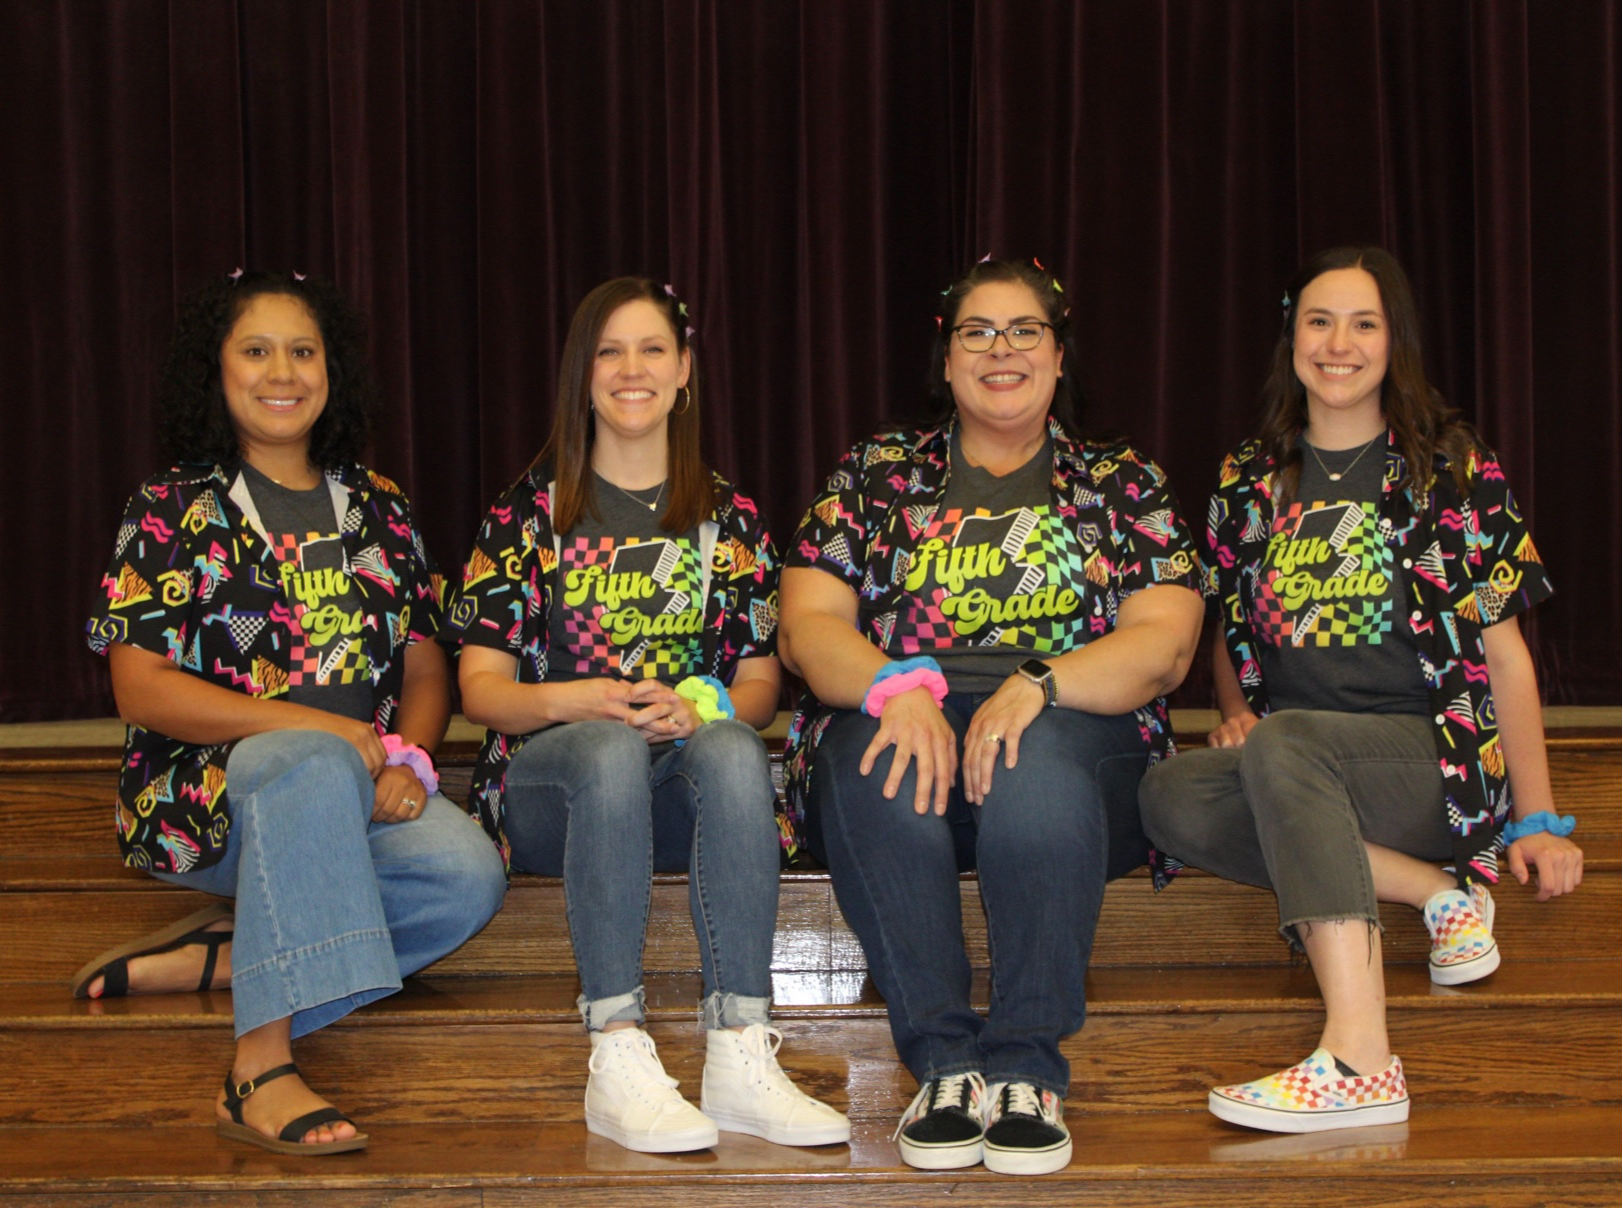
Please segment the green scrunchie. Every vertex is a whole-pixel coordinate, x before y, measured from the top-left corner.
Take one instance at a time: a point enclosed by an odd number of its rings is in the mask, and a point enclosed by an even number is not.
[[[692,703],[704,723],[725,719],[731,719],[736,715],[726,687],[715,677],[694,675],[686,678],[676,685],[675,692]]]

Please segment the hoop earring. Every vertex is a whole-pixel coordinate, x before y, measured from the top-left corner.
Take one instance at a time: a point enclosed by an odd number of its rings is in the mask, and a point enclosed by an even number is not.
[[[679,409],[673,407],[671,414],[678,415],[684,415],[691,410],[691,406],[692,402],[690,389],[685,385],[682,389],[684,401],[686,405]]]

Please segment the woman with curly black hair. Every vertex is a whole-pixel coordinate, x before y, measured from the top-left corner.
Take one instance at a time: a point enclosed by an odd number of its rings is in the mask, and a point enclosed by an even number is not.
[[[90,961],[73,980],[76,997],[232,988],[237,1049],[215,1112],[220,1134],[288,1154],[322,1154],[364,1148],[368,1137],[305,1085],[292,1061],[291,1041],[401,987],[401,978],[452,951],[492,917],[505,891],[501,861],[476,824],[440,794],[430,752],[444,735],[450,714],[447,659],[433,638],[441,620],[442,584],[397,486],[355,462],[366,440],[372,394],[362,320],[331,284],[309,276],[243,272],[209,284],[183,307],[164,370],[159,426],[180,464],[147,480],[128,505],[88,638],[92,649],[109,657],[116,700],[129,728],[116,812],[124,861],[169,882],[235,900],[235,911],[219,903]]]

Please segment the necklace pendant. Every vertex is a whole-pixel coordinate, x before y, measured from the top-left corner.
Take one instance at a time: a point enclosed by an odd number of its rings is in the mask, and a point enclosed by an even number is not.
[[[1332,473],[1328,476],[1331,481],[1336,482],[1340,481],[1342,477],[1342,473]]]

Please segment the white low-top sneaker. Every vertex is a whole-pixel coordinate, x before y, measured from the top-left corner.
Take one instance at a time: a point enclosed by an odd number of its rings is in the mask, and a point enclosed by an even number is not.
[[[652,1038],[640,1028],[591,1033],[592,1052],[589,1064],[590,1075],[584,1097],[587,1131],[607,1138],[633,1151],[658,1153],[690,1151],[712,1147],[718,1142],[718,1126],[677,1092],[677,1081],[668,1076],[659,1061]]]
[[[779,1067],[776,1057],[783,1035],[769,1025],[753,1024],[739,1033],[726,1028],[707,1031],[707,1055],[702,1078],[701,1104],[703,1112],[723,1130],[756,1136],[779,1145],[810,1146],[844,1143],[851,1137],[848,1118],[798,1089]]]

